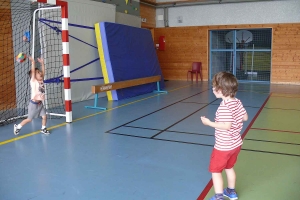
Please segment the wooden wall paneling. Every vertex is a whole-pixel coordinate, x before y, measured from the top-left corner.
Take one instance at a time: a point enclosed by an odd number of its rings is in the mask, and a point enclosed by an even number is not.
[[[154,40],[158,43],[158,39],[161,35],[165,36],[166,42],[166,51],[157,51],[163,74],[165,79],[172,80],[186,80],[186,75],[188,70],[190,70],[192,66],[192,62],[202,62],[203,71],[204,79],[207,79],[207,50],[208,46],[207,41],[207,29],[202,27],[182,27],[178,28],[159,28],[155,29],[154,34],[155,35]]]
[[[273,27],[272,50],[272,59],[271,82],[273,83],[283,83],[300,84],[300,64],[299,60],[300,46],[300,26],[299,22],[294,24],[274,24]]]
[[[164,35],[166,38],[166,51],[157,51],[158,56],[162,69],[164,77],[171,80],[186,80],[186,71],[191,68],[191,63],[195,61],[202,61],[204,80],[208,79],[209,71],[208,67],[209,61],[209,30],[240,29],[267,28],[272,28],[272,51],[271,82],[274,83],[300,84],[300,23],[294,23],[290,24],[260,24],[238,25],[206,26],[188,27],[154,28],[154,41],[158,42],[159,36]]]
[[[156,26],[156,11],[155,7],[149,6],[141,3],[140,6],[140,12],[141,18],[145,18],[146,20],[146,22],[142,22],[141,25],[142,28],[155,28]]]
[[[156,5],[156,0],[143,0],[141,1],[149,4]]]
[[[12,22],[11,17],[10,0],[2,0],[0,7],[0,53],[1,51],[0,58],[0,110],[5,110],[9,108],[15,108],[16,106],[15,78],[14,67],[14,56],[12,36]]]

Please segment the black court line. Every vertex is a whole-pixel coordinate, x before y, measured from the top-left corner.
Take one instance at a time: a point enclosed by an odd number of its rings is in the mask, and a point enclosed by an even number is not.
[[[164,129],[158,133],[151,137],[152,138],[153,138],[159,135],[175,125],[191,116],[199,111],[204,108],[216,101],[219,99],[215,99],[215,100],[204,106],[198,109],[187,116],[176,122],[170,126]]]
[[[264,109],[268,109],[281,110],[294,111],[300,111],[299,109],[294,109],[280,108],[274,108],[276,107],[272,108],[268,107],[264,107]]]
[[[205,144],[199,143],[187,142],[175,140],[162,139],[158,138],[152,138],[140,136],[136,136],[132,135],[124,134],[112,132],[109,133],[112,134],[123,136],[126,136],[138,138],[145,139],[156,140],[163,141],[172,142],[186,144],[195,145],[202,146],[206,146],[213,147],[214,145]]]
[[[244,140],[257,141],[261,142],[276,143],[281,144],[296,145],[300,145],[300,144],[296,143],[281,142],[275,141],[263,140],[251,139],[247,139],[247,138]]]
[[[242,92],[253,93],[266,94],[270,94],[270,92],[263,91],[259,91],[247,90],[238,90],[238,92]]]
[[[123,127],[126,127],[138,129],[151,130],[161,131],[161,129],[147,128],[143,127],[139,127],[135,126],[126,125]]]
[[[150,137],[137,136],[125,134],[110,132],[111,131],[126,125],[132,122],[149,115],[161,110],[165,108],[175,104],[181,101],[183,100],[181,100],[179,101],[169,105],[156,111],[150,113],[137,119],[131,121],[108,131],[106,133],[114,134],[116,135],[132,137],[139,138],[164,141],[180,143],[187,144],[203,146],[208,146],[213,147],[214,145],[205,144],[188,142],[174,140],[170,140],[164,139],[154,138],[163,132],[167,131],[167,129],[173,126],[182,121],[188,117],[192,115],[200,110],[216,101],[217,99],[210,103],[194,112],[181,120],[177,122],[165,129],[160,131],[159,133],[149,138]],[[300,157],[300,155],[294,154],[290,154],[277,152],[263,151],[259,150],[247,149],[242,148],[243,151],[249,151],[254,152],[265,153],[281,155],[289,156]],[[246,135],[245,132],[247,133],[250,128],[254,122],[257,117],[256,115],[254,118],[248,126],[248,127],[242,136],[243,140]],[[256,114],[258,115],[263,108],[269,98],[270,98],[271,94],[270,94],[260,109],[260,111]],[[201,92],[186,98],[184,100],[197,95],[206,91],[203,91]],[[252,128],[250,129],[254,129],[256,128]]]
[[[263,151],[259,150],[247,149],[243,149],[243,148],[240,150],[247,151],[256,152],[263,153],[274,154],[288,156],[300,157],[300,155],[296,154],[292,154],[284,153],[277,152]]]
[[[209,90],[207,89],[205,90],[195,94],[183,99],[173,103],[169,105],[154,111],[150,113],[135,119],[130,121],[126,123],[116,127],[112,129],[105,132],[105,133],[109,133],[109,132],[121,127],[131,123],[138,120],[150,115],[157,112],[169,107],[178,103],[185,100],[198,95],[207,91]]]
[[[111,134],[113,134],[123,136],[132,137],[139,138],[148,139],[152,139],[150,137],[140,136],[126,134],[113,132],[108,132]]]
[[[261,107],[252,106],[242,105],[246,108],[255,108],[260,109]]]
[[[266,140],[250,139],[246,138],[243,140],[256,141],[261,142],[276,143],[280,144],[295,145],[300,145],[300,144],[296,143],[281,142],[275,141]],[[163,132],[168,132],[184,134],[189,134],[194,135],[205,136],[214,137],[214,135],[208,134],[196,133],[190,132],[176,131],[170,130],[166,130]],[[138,129],[149,130],[164,131],[160,129],[157,129],[141,127],[126,125],[127,126],[123,126],[125,127]]]
[[[253,108],[260,109],[261,107],[252,106],[242,105],[246,108]],[[219,104],[211,104],[214,105],[221,105]]]
[[[214,103],[210,105],[220,106],[220,104],[216,104]]]
[[[164,132],[171,132],[183,134],[190,134],[194,135],[209,136],[213,136],[215,135],[207,134],[196,133],[190,132],[175,131],[171,130],[167,130]],[[152,130],[162,131],[164,130],[158,129],[147,128],[141,127],[131,126],[125,125],[127,126],[123,126],[126,127],[139,129]]]
[[[179,103],[184,103],[197,104],[209,104],[207,103],[192,102],[181,102]]]
[[[260,109],[261,107],[254,106],[242,105],[246,108],[251,108]],[[221,105],[219,104],[211,104],[214,105]]]
[[[205,144],[199,143],[188,142],[173,140],[162,139],[156,138],[152,138],[140,136],[136,136],[132,135],[118,133],[110,132],[110,134],[118,135],[123,136],[133,137],[137,138],[146,139],[162,141],[172,142],[186,144],[192,145],[205,146],[213,147],[214,145]],[[243,148],[240,150],[247,151],[262,153],[272,154],[281,155],[297,157],[300,157],[300,155],[296,154],[292,154],[276,152],[265,151],[250,149],[245,149]]]
[[[294,96],[296,97],[290,96],[276,96],[276,94],[271,96],[273,97],[271,98],[275,97],[274,98],[280,97],[287,98],[300,98],[299,96]],[[295,95],[291,93],[290,93],[290,95]]]
[[[191,103],[198,104],[208,104],[210,103],[206,103],[192,102],[180,102],[183,103],[189,103],[193,104]],[[249,108],[255,108],[259,109],[260,107],[255,106],[251,106],[243,105],[246,109],[246,107]],[[218,106],[221,104],[210,104],[213,105],[218,105]]]
[[[267,131],[276,132],[287,133],[300,134],[300,132],[296,131],[292,131],[282,130],[269,129],[265,128],[258,128],[252,127],[249,129],[254,130],[260,130]]]

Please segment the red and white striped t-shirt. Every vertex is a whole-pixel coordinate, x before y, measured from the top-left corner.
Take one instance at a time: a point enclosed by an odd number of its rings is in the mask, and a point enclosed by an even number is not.
[[[232,124],[230,129],[228,130],[215,129],[215,144],[214,148],[218,149],[216,150],[227,151],[232,150],[242,145],[243,143],[240,133],[243,127],[243,117],[246,113],[246,111],[241,102],[239,99],[235,98],[236,99],[224,100],[222,101],[216,113],[216,114],[215,122],[231,122]]]

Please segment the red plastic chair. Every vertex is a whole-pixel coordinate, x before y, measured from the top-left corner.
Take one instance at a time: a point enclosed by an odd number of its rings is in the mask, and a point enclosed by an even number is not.
[[[198,83],[198,74],[200,75],[201,81],[203,80],[202,73],[202,62],[193,62],[192,65],[192,70],[189,70],[187,73],[187,81],[188,79],[189,74],[191,74],[191,79],[193,82],[193,74],[196,74],[196,80]]]

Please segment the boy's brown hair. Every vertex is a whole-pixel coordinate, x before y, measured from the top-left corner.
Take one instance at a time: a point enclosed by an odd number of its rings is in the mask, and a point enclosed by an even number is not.
[[[32,73],[31,69],[28,73],[28,74],[31,79],[31,71]],[[39,68],[35,68],[35,70],[39,70]]]
[[[212,82],[213,86],[217,92],[218,91],[221,90],[222,94],[226,97],[229,96],[233,98],[235,96],[238,89],[238,82],[236,78],[233,74],[226,72],[218,72],[218,73],[214,75]]]

